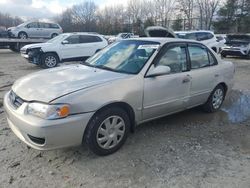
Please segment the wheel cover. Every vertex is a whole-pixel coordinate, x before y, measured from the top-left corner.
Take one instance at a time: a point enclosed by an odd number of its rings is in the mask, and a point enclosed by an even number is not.
[[[45,59],[45,64],[46,66],[51,68],[56,66],[57,62],[56,58],[53,56],[47,56]]]
[[[125,123],[123,119],[119,116],[111,116],[107,118],[102,122],[97,131],[96,139],[99,146],[104,149],[109,149],[113,148],[119,144],[124,136],[125,132]]]
[[[223,101],[224,95],[223,90],[219,88],[217,89],[216,89],[213,95],[212,100],[212,104],[215,110],[216,109],[220,108],[220,107]]]
[[[20,36],[21,39],[26,39],[27,38],[25,34],[23,33],[21,33]]]

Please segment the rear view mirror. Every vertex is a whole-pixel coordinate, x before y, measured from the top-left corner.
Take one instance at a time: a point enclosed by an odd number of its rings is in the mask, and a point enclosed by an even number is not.
[[[66,44],[69,44],[69,41],[65,40],[60,43],[64,45]]]
[[[171,70],[169,66],[167,66],[160,65],[155,67],[153,66],[152,65],[147,74],[147,77],[151,77],[163,75],[168,74],[172,71]]]

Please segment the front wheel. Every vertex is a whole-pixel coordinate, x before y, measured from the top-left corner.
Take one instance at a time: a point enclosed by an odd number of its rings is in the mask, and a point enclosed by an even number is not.
[[[59,62],[59,59],[57,55],[53,53],[47,53],[42,56],[42,60],[41,64],[43,68],[51,68],[56,67]]]
[[[96,154],[99,155],[107,155],[111,154],[115,152],[125,143],[128,133],[130,125],[130,123],[129,118],[126,112],[122,109],[117,107],[112,107],[114,108],[107,109],[103,111],[102,111],[94,116],[89,123],[85,134],[84,139],[87,145],[90,149],[92,151]]]
[[[27,39],[28,37],[28,36],[25,32],[21,32],[18,34],[18,38],[23,39]]]
[[[219,86],[216,86],[214,90],[212,92],[206,103],[203,105],[203,109],[207,112],[214,112],[220,109],[220,107],[221,107],[225,97],[225,90],[223,86],[221,85],[217,85]]]

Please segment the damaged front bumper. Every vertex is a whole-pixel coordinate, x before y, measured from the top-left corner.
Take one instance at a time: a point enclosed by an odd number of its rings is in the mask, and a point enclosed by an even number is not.
[[[39,65],[41,62],[41,57],[43,53],[43,51],[39,48],[35,48],[37,49],[31,49],[21,50],[21,56],[28,60],[28,62],[34,64]]]

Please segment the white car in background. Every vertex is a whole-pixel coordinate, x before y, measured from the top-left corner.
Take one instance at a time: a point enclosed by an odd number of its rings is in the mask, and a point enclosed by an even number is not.
[[[119,33],[118,35],[114,37],[110,37],[108,40],[109,44],[111,44],[111,43],[125,39],[132,38],[134,37],[134,34],[132,33]]]
[[[100,50],[107,46],[108,44],[107,40],[101,35],[97,34],[80,32],[78,33],[65,33],[58,36],[46,42],[47,43],[32,44],[24,46],[21,50],[21,55],[25,58],[31,63],[38,65],[44,68],[51,68],[56,67],[59,62],[79,60],[85,60],[89,57],[93,55]]]
[[[219,53],[221,50],[222,44],[219,42],[218,41],[216,37],[212,31],[205,31],[201,30],[203,31],[179,31],[174,33],[179,37],[177,38],[187,39],[196,40],[201,42],[206,45],[212,49],[217,53]]]

